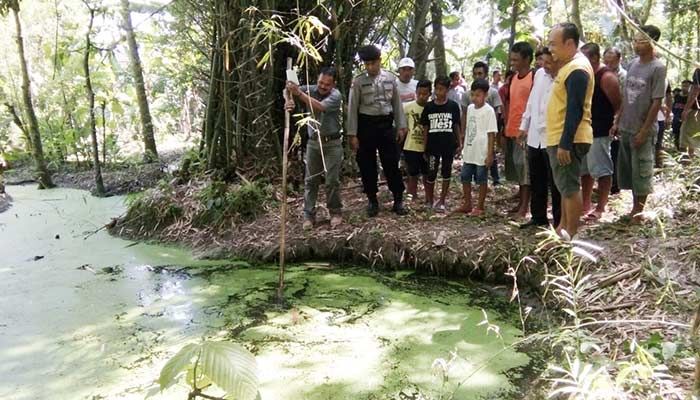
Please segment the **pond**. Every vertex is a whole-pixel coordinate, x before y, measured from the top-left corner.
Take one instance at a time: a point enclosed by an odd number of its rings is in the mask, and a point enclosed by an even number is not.
[[[240,342],[254,353],[258,363],[262,400],[445,398],[463,399],[519,397],[516,382],[531,361],[528,356],[507,346],[522,336],[511,308],[477,288],[404,272],[378,273],[365,268],[312,262],[288,268],[285,309],[271,303],[277,276],[275,266],[253,266],[232,260],[200,261],[185,250],[121,240],[99,229],[111,218],[124,213],[124,197],[97,199],[82,191],[67,189],[40,191],[28,186],[11,186],[6,189],[14,199],[12,207],[0,215],[0,294],[0,399],[143,399],[149,391],[154,399],[187,399],[186,387],[177,386],[163,393],[154,390],[161,366],[185,344],[207,338]],[[487,331],[486,319],[500,334]]]

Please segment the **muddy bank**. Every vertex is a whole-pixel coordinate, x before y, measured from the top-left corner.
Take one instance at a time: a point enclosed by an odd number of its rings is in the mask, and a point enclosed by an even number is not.
[[[512,284],[511,274],[517,273],[525,287],[539,288],[543,275],[543,268],[534,268],[532,262],[516,269],[525,256],[538,257],[535,250],[548,234],[535,230],[523,231],[507,217],[508,201],[500,200],[510,196],[511,187],[499,186],[490,195],[490,208],[484,216],[477,218],[451,214],[440,214],[424,210],[419,202],[409,203],[410,215],[399,217],[390,212],[391,201],[387,193],[381,193],[382,210],[377,218],[367,218],[364,213],[365,201],[354,182],[348,182],[344,194],[344,223],[338,228],[330,229],[327,212],[322,208],[319,212],[316,225],[312,231],[302,231],[302,198],[290,199],[287,219],[286,258],[290,263],[320,260],[335,262],[361,264],[383,269],[411,269],[433,275],[467,277],[481,281]],[[143,214],[123,217],[110,226],[110,233],[127,238],[189,245],[201,258],[234,257],[258,263],[274,263],[279,257],[279,233],[280,219],[278,203],[267,203],[262,213],[251,222],[227,221],[215,229],[190,225],[190,211],[198,209],[197,194],[202,188],[200,182],[163,189],[154,189],[147,198],[154,200],[149,206],[159,210],[176,209],[181,217],[153,222],[144,221]]]
[[[163,179],[169,177],[169,172],[176,168],[183,155],[183,151],[173,151],[160,156],[159,161],[145,164],[137,161],[131,162],[108,163],[102,165],[102,174],[107,196],[120,195],[138,192],[154,187]],[[71,162],[59,165],[51,170],[53,182],[58,187],[85,190],[90,192],[94,191],[94,172],[89,164],[85,163],[78,164]],[[23,162],[4,172],[5,185],[18,185],[35,183],[34,170],[31,162]]]

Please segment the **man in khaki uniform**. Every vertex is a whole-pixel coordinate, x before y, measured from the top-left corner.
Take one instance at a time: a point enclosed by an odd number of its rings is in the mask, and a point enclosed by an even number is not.
[[[408,213],[403,204],[404,184],[398,166],[399,157],[395,127],[401,137],[405,136],[407,127],[400,96],[398,91],[396,75],[381,69],[381,51],[371,44],[362,48],[357,52],[367,71],[355,77],[352,83],[348,101],[347,132],[352,150],[356,153],[357,162],[360,170],[364,192],[368,198],[367,215],[374,218],[379,212],[377,177],[377,165],[376,158],[378,153],[387,182],[394,199],[392,211],[399,215],[404,215]]]

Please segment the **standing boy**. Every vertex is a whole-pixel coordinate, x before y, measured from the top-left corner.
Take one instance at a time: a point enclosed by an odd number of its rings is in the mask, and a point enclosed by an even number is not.
[[[455,212],[466,213],[472,216],[478,216],[484,213],[484,205],[487,192],[488,169],[492,163],[494,158],[493,152],[497,125],[495,111],[486,101],[490,87],[489,83],[484,79],[476,79],[471,86],[471,104],[467,107],[465,136],[459,140],[463,145],[462,155],[463,163],[461,173],[461,179],[463,187],[463,204]],[[476,209],[472,208],[471,187],[473,181],[479,186],[479,195]]]
[[[657,114],[665,97],[666,81],[666,67],[654,54],[654,42],[660,38],[660,30],[651,24],[640,27],[643,32],[636,32],[633,41],[634,52],[639,56],[630,64],[624,86],[622,107],[612,131],[619,130],[620,146],[617,174],[620,189],[631,189],[633,194],[633,206],[629,216],[636,223],[641,222],[643,209],[648,195],[652,192],[652,181],[654,161],[654,141],[658,129]]]
[[[486,103],[492,107],[496,114],[497,124],[500,130],[502,123],[502,101],[497,89],[492,86],[490,86],[486,99]],[[472,76],[473,82],[479,79],[487,80],[488,76],[489,68],[487,64],[481,61],[479,61],[474,64],[472,71]],[[463,94],[461,105],[462,111],[461,119],[463,123],[461,136],[464,137],[464,129],[466,129],[466,112],[471,100],[472,93],[470,91]],[[494,160],[490,167],[490,173],[494,185],[500,184],[500,179],[498,169],[497,159],[494,153]]]
[[[426,145],[426,154],[428,161],[429,173],[426,185],[426,202],[432,205],[435,182],[440,168],[442,183],[440,199],[433,205],[437,212],[446,212],[445,200],[449,190],[452,166],[455,152],[460,145],[459,141],[460,131],[460,109],[459,104],[447,98],[451,80],[446,77],[439,77],[435,79],[435,99],[426,105],[421,116],[421,123],[423,127],[424,141]]]
[[[406,137],[400,140],[404,140],[403,151],[407,167],[408,180],[407,189],[408,196],[415,200],[417,197],[417,190],[418,176],[423,176],[424,189],[426,190],[426,200],[428,187],[427,181],[428,165],[424,155],[425,149],[425,145],[423,133],[423,128],[420,121],[423,110],[431,96],[432,88],[431,82],[427,80],[422,80],[417,83],[415,95],[416,100],[408,103],[404,103],[404,112],[406,116],[408,128],[408,132]]]

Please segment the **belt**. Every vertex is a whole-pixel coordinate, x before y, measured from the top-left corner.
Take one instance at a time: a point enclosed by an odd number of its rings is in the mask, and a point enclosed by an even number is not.
[[[384,121],[393,120],[393,113],[391,113],[387,115],[371,115],[359,113],[357,117],[368,120],[380,121]]]
[[[332,136],[321,136],[320,138],[321,143],[327,143],[334,140],[341,139],[343,135],[336,135]],[[314,135],[309,137],[310,142],[311,141],[318,141],[318,135]]]

